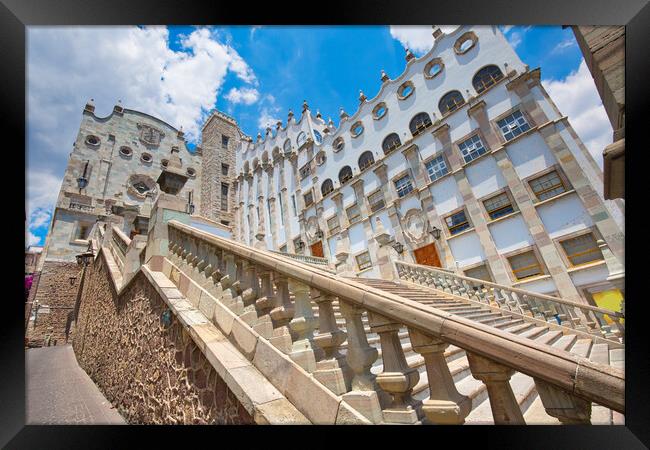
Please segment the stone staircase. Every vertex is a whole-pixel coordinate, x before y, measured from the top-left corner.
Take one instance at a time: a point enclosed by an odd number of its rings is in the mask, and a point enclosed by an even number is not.
[[[567,351],[578,356],[588,358],[592,362],[609,365],[624,370],[624,348],[581,334],[572,333],[571,329],[555,326],[546,326],[525,317],[520,317],[477,303],[453,297],[443,292],[406,283],[367,278],[351,278],[356,282],[451,313],[487,325],[551,346],[556,349]],[[472,376],[465,351],[451,344],[444,354],[458,391],[472,400],[471,411],[465,420],[465,424],[494,424],[486,385]],[[538,395],[533,378],[517,371],[509,381],[527,424],[561,424],[557,419],[547,414]],[[403,327],[398,334],[409,367],[417,369],[421,378],[413,390],[413,398],[423,401],[429,397],[429,387],[424,358],[412,350],[407,329]],[[624,424],[624,415],[593,403],[591,422],[598,425]],[[370,329],[367,313],[363,313],[362,319],[369,344],[377,349],[379,356],[370,371],[376,375],[383,371],[379,336]],[[341,329],[345,329],[345,321],[340,312],[338,302],[334,302],[333,307],[337,324]],[[346,354],[347,340],[341,346],[341,353]],[[313,306],[314,316],[318,318],[318,308]]]

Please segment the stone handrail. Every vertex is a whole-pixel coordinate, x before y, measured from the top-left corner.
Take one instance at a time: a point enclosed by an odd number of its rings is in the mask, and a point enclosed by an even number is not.
[[[563,326],[601,336],[608,339],[624,341],[624,327],[623,322],[625,317],[623,313],[533,292],[513,287],[506,286],[445,271],[435,267],[395,261],[397,272],[400,279],[436,289],[458,296],[470,299],[505,310],[519,313]],[[614,330],[606,323],[605,316],[609,317],[616,326]]]
[[[227,239],[221,238],[173,220],[168,222],[169,256],[182,272],[221,297],[231,310],[313,376],[375,423],[415,423],[425,416],[430,423],[463,423],[471,408],[471,400],[457,391],[444,355],[445,349],[451,344],[465,350],[473,377],[486,383],[495,424],[525,423],[508,379],[517,371],[533,377],[547,413],[565,423],[589,423],[592,401],[621,413],[624,409],[624,372],[608,365],[598,364],[564,351],[347,279],[276,253],[258,249]],[[398,333],[406,326],[413,350],[423,356],[427,370],[430,399],[420,402],[412,398],[412,391],[419,379],[419,372],[407,364]],[[368,321],[371,331],[379,334],[384,371],[375,377],[370,370],[378,356],[377,348],[369,346],[362,318],[364,312],[368,312]],[[346,331],[338,329],[332,304],[337,300],[346,324]],[[348,343],[345,357],[338,351],[346,338]],[[313,317],[312,302],[318,306],[319,318]]]
[[[329,260],[326,258],[307,255],[294,254],[271,250],[271,252],[277,254],[299,261],[305,262],[311,264],[329,266]]]

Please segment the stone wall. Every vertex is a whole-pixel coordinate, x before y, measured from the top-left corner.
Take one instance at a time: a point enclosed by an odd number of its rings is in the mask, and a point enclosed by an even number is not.
[[[139,273],[119,297],[114,291],[104,259],[101,255],[88,269],[85,280],[73,346],[79,364],[89,375],[107,398],[130,424],[251,424],[253,420],[216,372],[174,316],[168,325],[161,318],[167,307],[143,274]]]
[[[66,343],[69,337],[69,331],[71,316],[77,296],[77,292],[80,281],[80,267],[75,263],[45,261],[39,279],[34,281],[31,290],[36,292],[34,296],[30,291],[30,296],[34,302],[33,309],[38,304],[35,321],[29,324],[26,331],[27,345],[31,347],[39,347],[47,344],[49,339],[49,345],[62,345]]]

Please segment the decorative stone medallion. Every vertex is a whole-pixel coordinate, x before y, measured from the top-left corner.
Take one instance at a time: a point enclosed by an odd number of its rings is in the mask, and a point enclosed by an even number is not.
[[[405,236],[413,243],[418,243],[425,240],[428,229],[428,219],[425,213],[419,209],[410,209],[402,219],[402,223]]]
[[[144,200],[147,195],[155,195],[157,191],[157,186],[155,181],[150,177],[146,175],[140,174],[132,174],[127,181],[127,193],[131,196],[138,199]]]
[[[146,124],[138,123],[137,125],[140,130],[140,140],[145,144],[151,146],[158,146],[161,140],[164,136],[164,132],[156,128]]]
[[[306,226],[306,232],[307,238],[311,241],[316,239],[317,237],[316,235],[319,230],[319,226],[317,217],[316,216],[312,216],[307,219]]]

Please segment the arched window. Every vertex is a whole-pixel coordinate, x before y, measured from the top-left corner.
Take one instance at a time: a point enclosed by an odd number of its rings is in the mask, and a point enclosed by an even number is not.
[[[400,137],[395,133],[390,133],[384,140],[382,144],[382,148],[385,154],[387,155],[401,145]]]
[[[302,131],[298,134],[296,141],[297,146],[299,147],[302,145],[303,145],[307,138],[305,133],[306,132]]]
[[[339,180],[341,184],[343,184],[352,178],[352,171],[350,167],[348,166],[344,166],[339,173]]]
[[[374,159],[373,155],[371,151],[367,151],[363,153],[362,153],[358,161],[358,163],[360,171],[364,171],[366,169],[374,163]]]
[[[503,74],[497,65],[488,65],[477,72],[474,76],[472,80],[473,85],[477,93],[481,93],[482,92],[503,78]]]
[[[409,124],[409,128],[413,136],[417,136],[419,134],[432,124],[430,117],[426,112],[420,112],[412,118]]]
[[[291,151],[291,143],[290,139],[287,138],[284,143],[283,146],[284,152],[286,153],[290,153]]]
[[[460,92],[456,90],[449,92],[442,97],[439,103],[439,109],[442,115],[449,113],[454,111],[464,104],[465,102]]]
[[[334,190],[333,183],[331,179],[327,179],[322,183],[321,188],[321,192],[324,197]]]

